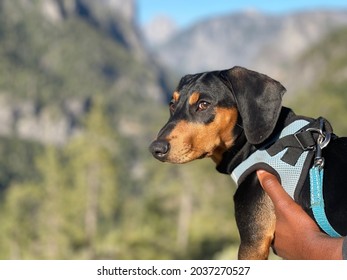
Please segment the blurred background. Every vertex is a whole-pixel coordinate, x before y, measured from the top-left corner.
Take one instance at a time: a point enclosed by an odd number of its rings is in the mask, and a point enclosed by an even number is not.
[[[233,198],[235,187],[228,176],[218,174],[211,160],[203,160],[180,166],[160,163],[152,158],[147,147],[168,117],[167,101],[180,77],[188,73],[224,69],[239,65],[264,73],[280,81],[287,89],[284,105],[293,107],[297,113],[316,117],[323,115],[333,123],[336,134],[347,134],[347,5],[345,1],[270,1],[138,0],[0,0],[0,259],[235,259],[239,238],[234,219]]]

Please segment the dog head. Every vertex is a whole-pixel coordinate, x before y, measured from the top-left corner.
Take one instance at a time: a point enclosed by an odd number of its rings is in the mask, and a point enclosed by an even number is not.
[[[158,134],[157,139],[151,143],[150,150],[154,157],[159,160],[174,163],[185,163],[199,158],[210,157],[217,163],[221,160],[223,153],[233,146],[239,130],[243,128],[248,142],[252,144],[259,144],[265,141],[274,130],[281,108],[282,96],[286,90],[280,83],[265,75],[240,67],[234,67],[228,70],[208,72],[184,76],[173,94],[170,104],[170,117],[168,121]]]

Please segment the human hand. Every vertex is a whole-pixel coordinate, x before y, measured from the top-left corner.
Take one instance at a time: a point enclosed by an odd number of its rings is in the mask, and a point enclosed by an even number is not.
[[[258,178],[263,188],[273,202],[275,208],[276,220],[275,237],[273,245],[277,255],[285,259],[342,259],[342,246],[344,238],[333,238],[320,231],[317,225],[303,209],[287,194],[274,175],[262,170],[258,170],[257,173]]]

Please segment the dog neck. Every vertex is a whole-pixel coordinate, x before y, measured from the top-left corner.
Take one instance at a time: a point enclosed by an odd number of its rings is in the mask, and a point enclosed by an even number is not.
[[[261,146],[266,146],[266,142],[271,142],[271,139],[281,131],[286,126],[296,117],[295,113],[290,109],[282,106],[281,112],[273,132],[268,139],[259,145],[254,145],[248,142],[248,141],[243,130],[241,132],[238,136],[233,146],[223,154],[221,161],[217,164],[216,168],[218,172],[226,174],[231,174],[236,167],[242,162],[248,158],[251,154]]]

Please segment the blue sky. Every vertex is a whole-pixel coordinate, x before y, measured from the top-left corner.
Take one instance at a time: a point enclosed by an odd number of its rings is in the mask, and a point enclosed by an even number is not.
[[[158,15],[166,15],[170,17],[181,27],[186,26],[197,20],[216,15],[245,10],[255,9],[256,10],[268,13],[284,13],[302,10],[322,8],[337,9],[347,9],[347,0],[332,0],[328,1],[318,0],[271,0],[261,1],[251,0],[247,1],[223,0],[138,0],[138,11],[140,24],[145,24]]]

